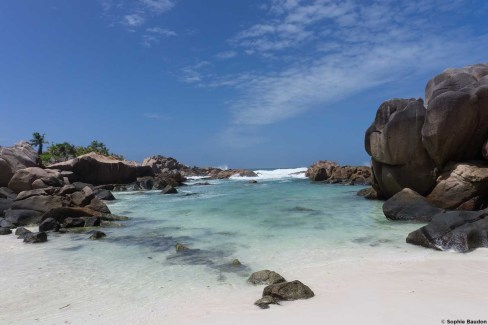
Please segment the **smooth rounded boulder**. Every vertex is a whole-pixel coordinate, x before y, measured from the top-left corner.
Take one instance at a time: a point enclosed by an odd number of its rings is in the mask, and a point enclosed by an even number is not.
[[[53,184],[57,186],[62,186],[63,184],[62,177],[59,171],[55,170],[44,169],[37,167],[31,167],[27,168],[21,169],[15,172],[8,184],[8,187],[17,193],[34,189],[33,184],[36,180],[40,180],[43,185],[41,183],[37,183],[37,188],[42,188],[51,186],[47,184]],[[53,180],[59,180],[57,182]]]
[[[457,69],[448,69],[428,82],[426,89],[427,112],[422,130],[422,140],[425,148],[438,167],[442,168],[446,163],[465,161],[482,158],[482,148],[488,137],[488,64],[484,63]]]
[[[416,192],[408,188],[405,188],[386,201],[383,205],[383,211],[386,217],[391,220],[413,221],[426,222],[430,222],[434,215],[444,212],[443,209],[433,206],[427,199]]]
[[[22,169],[29,167],[36,167],[37,153],[28,142],[22,141],[11,147],[0,147],[0,187],[6,187],[17,170]]]
[[[426,114],[426,110],[421,99],[394,99],[386,101],[380,105],[374,121],[365,133],[365,149],[372,158],[372,165],[375,182],[372,183],[378,193],[387,198],[393,196],[404,188],[410,188],[423,195],[429,193],[435,185],[434,163],[423,146],[421,132]]]

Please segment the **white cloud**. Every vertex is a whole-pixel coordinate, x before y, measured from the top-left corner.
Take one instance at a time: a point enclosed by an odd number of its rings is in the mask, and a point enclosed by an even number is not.
[[[202,72],[200,71],[204,68],[209,66],[211,64],[207,61],[201,61],[193,65],[184,67],[181,70],[181,74],[179,77],[180,80],[186,83],[190,83],[190,84],[202,82],[204,78]]]
[[[159,43],[161,39],[161,38],[165,38],[172,37],[178,35],[173,31],[168,29],[164,29],[159,27],[151,27],[153,28],[148,28],[146,29],[146,33],[142,35],[142,44],[147,47],[151,47],[155,44]]]
[[[168,29],[164,29],[159,27],[154,27],[152,28],[147,28],[146,30],[147,32],[157,34],[166,37],[176,36],[177,35],[176,32],[173,31]]]
[[[98,0],[102,8],[104,18],[110,21],[110,26],[121,25],[128,26],[130,31],[135,31],[133,29],[141,26],[151,18],[158,16],[174,8],[175,4],[175,0]]]
[[[447,10],[440,0],[402,1],[376,1],[371,6],[359,1],[318,0],[310,1],[273,0],[268,8],[267,19],[240,32],[232,41],[235,46],[243,48],[246,53],[281,60],[273,68],[251,73],[245,71],[240,75],[218,77],[208,81],[207,86],[232,86],[240,92],[238,99],[229,104],[234,116],[233,123],[237,125],[266,125],[284,120],[317,108],[329,107],[332,103],[366,90],[426,71],[439,71],[450,65],[457,65],[461,62],[475,62],[488,52],[487,38],[476,38],[464,30],[440,25],[442,20],[429,19]],[[450,10],[458,8],[463,1],[459,0]]]
[[[169,10],[173,8],[174,6],[174,1],[170,0],[140,0],[140,2],[146,6],[149,9],[158,13],[164,12]]]
[[[141,25],[145,22],[145,18],[140,14],[132,14],[128,15],[125,15],[123,18],[123,24],[132,27],[137,27]]]
[[[144,118],[154,120],[168,120],[169,118],[167,116],[156,113],[144,113],[143,116]]]
[[[235,51],[223,51],[225,52],[220,52],[215,55],[215,59],[216,58],[220,60],[230,59],[235,57],[237,56],[237,52]]]

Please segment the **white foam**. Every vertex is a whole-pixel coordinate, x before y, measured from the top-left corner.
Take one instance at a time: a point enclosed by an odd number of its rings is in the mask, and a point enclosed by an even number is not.
[[[229,178],[237,180],[239,179],[252,180],[252,179],[259,180],[270,180],[287,179],[291,178],[300,179],[306,179],[305,173],[308,167],[302,167],[298,168],[281,169],[267,170],[253,170],[259,176],[255,177],[242,177],[238,175],[235,175]]]

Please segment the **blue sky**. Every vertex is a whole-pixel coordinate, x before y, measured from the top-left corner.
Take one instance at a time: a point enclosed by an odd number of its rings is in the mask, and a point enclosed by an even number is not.
[[[172,156],[189,165],[228,165],[232,167],[287,167],[306,166],[319,159],[332,159],[344,164],[364,164],[368,159],[363,146],[364,132],[374,118],[377,108],[384,100],[395,97],[422,97],[427,80],[448,67],[457,67],[488,61],[488,2],[481,0],[356,1],[314,0],[234,0],[8,0],[0,2],[0,145],[11,145],[21,139],[29,139],[33,131],[44,133],[49,141],[84,145],[95,139],[102,141],[115,152],[123,154],[126,158],[140,161],[147,156],[157,154]]]

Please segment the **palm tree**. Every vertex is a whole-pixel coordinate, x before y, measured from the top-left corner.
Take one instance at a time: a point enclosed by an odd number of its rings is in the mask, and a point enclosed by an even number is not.
[[[49,142],[45,141],[45,134],[42,134],[42,135],[38,132],[34,132],[30,141],[30,144],[38,147],[38,154],[39,158],[42,154],[43,150],[43,144],[45,144]]]

